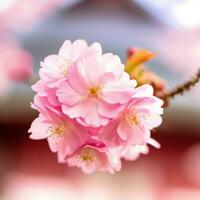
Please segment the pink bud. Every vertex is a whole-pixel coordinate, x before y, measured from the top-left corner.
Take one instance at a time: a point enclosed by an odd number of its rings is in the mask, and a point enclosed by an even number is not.
[[[132,57],[131,56],[138,50],[136,48],[132,47],[128,49],[127,53],[127,57],[128,59]]]

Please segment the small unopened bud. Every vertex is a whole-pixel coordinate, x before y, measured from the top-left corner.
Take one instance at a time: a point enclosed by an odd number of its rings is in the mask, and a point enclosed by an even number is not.
[[[151,84],[154,89],[154,94],[155,96],[159,96],[165,92],[166,88],[166,82],[156,74],[148,69],[144,66],[144,63],[154,58],[156,55],[155,53],[150,51],[146,49],[129,48],[127,55],[127,59],[125,68],[127,73],[130,75],[131,79],[135,79],[137,82],[139,87],[140,86],[146,84]]]
[[[154,58],[156,55],[155,53],[150,51],[146,49],[140,49],[134,48],[130,48],[129,50],[128,48],[127,57],[126,66],[125,68],[126,72],[130,74],[136,67],[138,67],[148,61]]]

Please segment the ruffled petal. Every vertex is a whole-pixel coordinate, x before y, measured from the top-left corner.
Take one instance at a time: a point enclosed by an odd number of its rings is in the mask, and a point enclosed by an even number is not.
[[[130,100],[135,89],[136,83],[134,80],[130,80],[129,76],[125,73],[124,73],[122,77],[117,81],[113,82],[109,82],[111,83],[105,85],[102,92],[103,98],[106,101],[112,104],[119,103],[123,104],[129,101]]]
[[[81,146],[85,143],[88,137],[89,136],[85,133],[84,128],[82,131],[80,128],[78,132],[70,129],[70,130],[67,131],[65,136],[64,137],[62,143],[60,145],[58,153],[58,158],[60,163],[66,162],[66,158],[71,155]]]
[[[66,80],[65,82],[63,82],[60,86],[57,91],[57,94],[59,101],[65,105],[74,105],[82,101],[84,97],[84,96],[72,88]]]
[[[117,117],[124,108],[124,105],[118,104],[110,104],[103,100],[99,100],[98,103],[98,113],[102,116],[106,116],[108,118],[112,118],[110,119]]]
[[[90,126],[94,127],[98,127],[102,125],[104,126],[109,122],[108,118],[106,118],[100,115],[98,111],[98,102],[95,102],[97,101],[91,99],[90,102],[90,109],[89,109],[87,114],[84,119],[85,122]]]
[[[130,126],[129,126],[125,120],[122,120],[119,124],[119,125],[117,129],[118,134],[122,140],[127,141],[129,137],[129,135],[133,134],[132,133],[132,130]]]
[[[41,62],[40,65],[44,68],[43,71],[48,77],[53,78],[59,78],[65,76],[69,65],[69,61],[57,55],[49,55],[51,56],[47,56],[44,60],[44,62]]]
[[[88,47],[87,43],[85,42],[87,41],[81,40],[77,40],[73,42],[72,46],[71,59],[74,61],[78,60],[77,59],[85,54]]]

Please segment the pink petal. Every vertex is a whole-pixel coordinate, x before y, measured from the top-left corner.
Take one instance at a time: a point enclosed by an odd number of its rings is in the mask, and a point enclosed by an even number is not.
[[[89,103],[88,101],[85,101],[81,102],[76,105],[71,107],[72,106],[62,105],[62,109],[64,113],[70,117],[70,118],[83,117],[83,118],[87,116],[87,112],[88,113],[90,108]]]
[[[89,51],[95,53],[96,56],[100,56],[102,53],[102,48],[100,44],[101,43],[94,42],[96,43],[94,43],[89,47]],[[93,51],[90,51],[91,50]]]
[[[98,111],[101,116],[105,116],[109,118],[114,118],[123,110],[124,106],[120,104],[110,104],[103,100],[99,100],[98,105]]]
[[[60,86],[57,91],[57,95],[60,102],[64,104],[71,105],[77,104],[77,103],[82,101],[84,97],[84,96],[80,94],[80,93],[76,91],[71,87],[67,81],[63,82]]]
[[[114,55],[111,53],[107,53],[102,55],[102,65],[103,65],[105,69],[106,67],[106,72],[111,72],[116,76],[114,77],[119,78],[122,74],[124,70],[124,66],[121,62],[120,58],[118,56]]]
[[[93,56],[89,56],[83,59],[79,59],[77,63],[78,69],[79,72],[81,77],[86,81],[87,79],[87,83],[90,85],[93,85],[98,84],[100,76],[103,74],[103,69],[97,58]]]
[[[162,117],[159,115],[152,113],[152,114],[147,116],[146,118],[142,119],[140,120],[142,120],[142,124],[146,125],[144,126],[150,129],[152,129],[156,127],[160,126],[160,125],[162,122]]]
[[[136,145],[128,145],[124,151],[123,154],[123,158],[127,160],[133,161],[137,159],[139,157],[140,153],[137,152],[135,148]]]
[[[114,81],[115,77],[113,73],[111,72],[108,72],[104,73],[104,74],[100,76],[99,80],[99,84],[102,85],[103,85],[111,81]]]
[[[58,55],[64,58],[69,59],[71,58],[72,44],[70,40],[66,40],[61,47],[58,53]]]
[[[72,47],[71,58],[74,62],[76,60],[81,56],[83,56],[86,52],[88,46],[86,42],[87,41],[81,40],[77,40],[73,42]]]
[[[59,162],[61,162],[61,163],[66,161],[66,157],[71,155],[81,146],[86,142],[88,136],[85,132],[80,129],[79,132],[75,132],[72,130],[68,131],[64,137],[62,142],[59,148],[58,155]]]
[[[58,151],[60,146],[63,141],[63,138],[58,136],[51,136],[47,138],[47,139],[49,146],[50,150],[53,152],[57,152]]]
[[[128,107],[130,108],[133,107],[144,107],[149,106],[155,103],[156,103],[155,99],[151,97],[134,97],[136,96],[132,97],[131,102],[130,102]]]
[[[90,174],[98,170],[98,165],[96,160],[95,162],[94,162],[87,164],[83,164],[81,167],[84,173],[89,174]]]
[[[110,168],[109,170],[112,174],[116,171],[119,171],[121,168],[121,157],[123,149],[123,147],[119,145],[119,146],[114,148],[110,148],[107,153],[108,159],[110,164]]]
[[[60,68],[61,67],[65,67],[67,71],[67,69],[69,64],[68,65],[68,61],[63,58],[58,56],[59,55],[49,55],[51,56],[47,56],[44,60],[45,61],[40,63],[41,67],[45,68],[43,69],[44,73],[50,77],[51,78],[57,78],[65,76],[65,74],[63,74]]]
[[[153,87],[150,85],[146,85],[148,84],[144,85],[143,85],[135,89],[133,96],[136,97],[148,97],[153,96]]]
[[[32,139],[38,140],[39,139],[44,139],[48,137],[49,136],[48,129],[49,131],[49,127],[50,125],[46,123],[44,123],[44,118],[40,116],[34,120],[31,125],[30,129],[27,131],[32,134],[29,137]]]
[[[128,75],[129,74],[123,73],[123,75],[119,80],[114,82],[110,82],[110,83],[105,85],[103,89],[102,93],[104,100],[112,104],[119,103],[123,104],[129,101],[130,100],[135,89],[134,88],[136,84],[137,83],[133,80],[130,80],[130,79]]]
[[[129,101],[131,97],[131,93],[126,91],[120,90],[122,91],[118,90],[118,91],[111,90],[109,91],[104,91],[103,94],[103,99],[107,102],[111,104],[118,104],[116,103],[124,104]]]
[[[132,134],[130,140],[130,144],[137,144],[142,145],[146,144],[150,137],[150,130],[145,128],[146,127],[141,127],[137,126],[133,128],[132,129]]]
[[[122,120],[119,125],[117,130],[119,135],[121,139],[126,141],[131,144],[140,144],[142,145],[146,143],[150,136],[150,131],[144,127],[135,125],[134,127],[130,127],[126,121],[124,120]]]
[[[119,120],[114,120],[110,122],[106,125],[107,126],[102,127],[100,131],[99,132],[99,136],[100,140],[104,142],[106,145],[110,146],[114,146],[119,145],[118,135],[117,128],[119,124]]]
[[[56,95],[56,90],[54,89],[49,89],[48,92],[48,100],[50,104],[55,106],[59,106],[60,104],[58,100],[58,97]]]
[[[130,126],[129,126],[125,120],[122,120],[119,124],[118,129],[117,127],[117,131],[121,139],[126,141],[127,139],[128,141],[129,135],[133,134],[132,133],[132,130]]]
[[[70,85],[77,91],[81,93],[87,92],[86,91],[89,86],[89,83],[88,83],[86,75],[81,71],[81,68],[76,65],[73,65],[69,67],[68,72],[68,77]]]
[[[149,144],[158,149],[162,147],[161,146],[157,141],[152,138],[151,137],[148,141],[148,145]]]
[[[90,108],[86,116],[85,115],[84,121],[89,125],[94,127],[98,127],[102,125],[104,126],[110,121],[106,118],[103,118],[105,117],[99,115],[98,110],[98,102],[97,102],[94,100],[90,100]]]

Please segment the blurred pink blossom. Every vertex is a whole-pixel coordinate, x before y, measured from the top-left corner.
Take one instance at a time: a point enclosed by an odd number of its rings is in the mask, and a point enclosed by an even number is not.
[[[179,73],[183,76],[187,78],[194,74],[196,72],[200,65],[200,43],[199,30],[197,29],[174,29],[166,31],[162,38],[163,39],[162,43],[163,43],[161,50],[163,58],[164,58],[167,63],[167,65],[170,69]]]
[[[43,20],[47,17],[60,6],[63,2],[63,0],[33,0],[35,1],[27,0],[1,0],[0,9],[0,26],[10,30],[23,30],[31,28],[37,23]]]
[[[1,51],[0,56],[0,64],[2,68],[0,69],[4,68],[5,71],[8,79],[16,81],[23,81],[29,78],[32,74],[32,58],[29,53],[19,47],[18,47],[13,44],[8,44],[8,43],[4,46],[5,45],[1,45],[0,50]]]
[[[187,150],[183,159],[183,164],[182,166],[186,176],[188,180],[192,183],[198,185],[196,186],[200,186],[200,175],[199,173],[195,173],[200,169],[200,144],[198,143],[192,146]]]
[[[162,36],[162,40],[161,55],[165,61],[169,69],[182,77],[183,80],[186,80],[190,78],[195,75],[200,66],[200,44],[199,29],[197,28],[195,29],[174,29],[166,31]],[[190,94],[194,95],[194,96],[199,98],[200,85],[198,84],[197,83],[196,87],[191,90]]]
[[[20,47],[18,43],[13,39],[5,37],[2,36],[2,38],[0,42],[0,72],[1,80],[0,78],[1,85],[0,83],[1,91],[5,92],[9,87],[10,86],[12,81],[26,81],[32,74],[32,59],[29,53],[28,53]]]
[[[43,20],[59,7],[63,4],[63,0],[36,0],[32,1],[28,0],[1,0],[0,7],[0,29],[1,33],[0,38],[1,36],[0,43],[0,64],[1,78],[0,83],[1,81],[0,92],[1,96],[7,92],[12,84],[11,85],[11,80],[18,81],[25,81],[31,76],[32,72],[32,56],[25,50],[21,48],[16,39],[10,38],[11,31],[23,31],[26,29],[32,28],[35,24]]]

